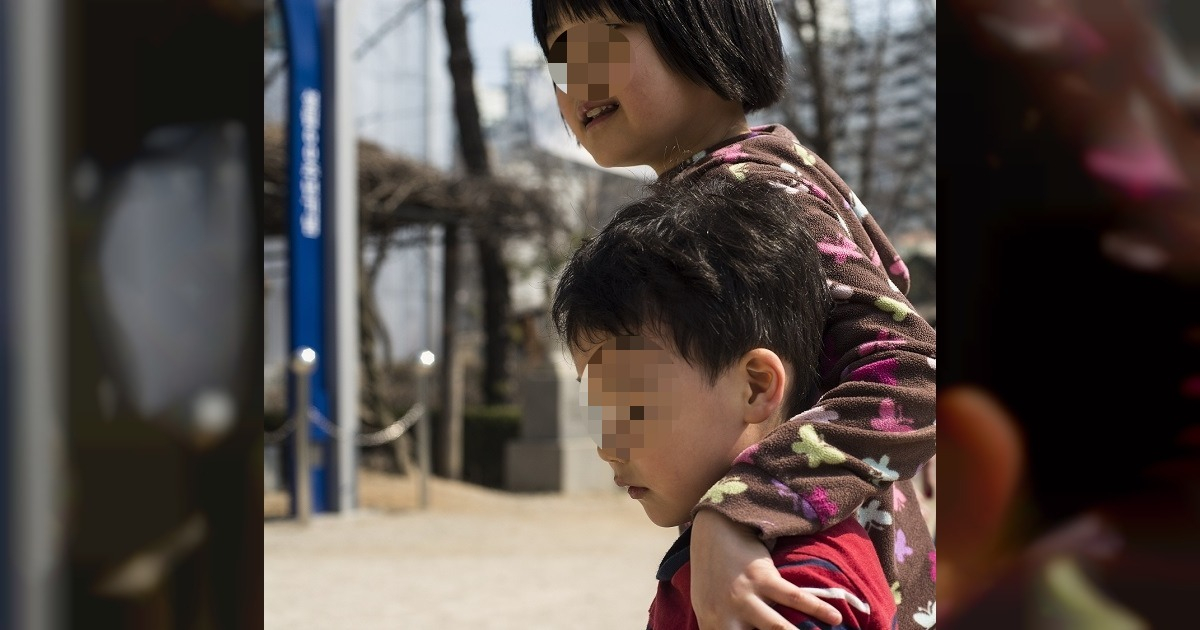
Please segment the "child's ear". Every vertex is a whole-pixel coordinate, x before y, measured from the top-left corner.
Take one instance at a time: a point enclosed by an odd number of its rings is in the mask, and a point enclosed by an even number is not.
[[[783,407],[787,380],[786,371],[781,359],[772,351],[762,348],[756,348],[746,353],[739,363],[739,373],[744,379],[742,387],[745,407],[744,419],[747,423],[756,424],[769,419]]]

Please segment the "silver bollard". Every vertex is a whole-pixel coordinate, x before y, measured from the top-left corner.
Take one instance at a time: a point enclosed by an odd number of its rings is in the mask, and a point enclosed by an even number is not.
[[[435,359],[433,352],[426,350],[420,354],[418,369],[418,399],[424,408],[417,437],[418,441],[417,449],[418,461],[421,473],[419,496],[419,504],[421,509],[428,508],[429,499],[428,492],[428,482],[431,472],[430,468],[431,452],[431,433],[433,429],[431,420],[430,405],[428,398],[428,381]]]
[[[317,354],[311,347],[300,347],[294,352],[291,364],[291,369],[295,377],[295,390],[296,394],[294,410],[295,418],[295,456],[296,478],[295,496],[297,517],[300,523],[307,525],[310,519],[312,509],[311,474],[309,461],[310,449],[310,433],[311,427],[309,419],[311,402],[310,397],[311,377],[317,366]]]

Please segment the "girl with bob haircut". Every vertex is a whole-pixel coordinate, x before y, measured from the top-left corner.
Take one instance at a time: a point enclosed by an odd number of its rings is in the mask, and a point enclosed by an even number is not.
[[[548,58],[551,50],[546,36],[566,22],[586,22],[613,16],[622,23],[644,25],[654,47],[672,70],[696,83],[705,85],[725,100],[738,102],[747,114],[771,106],[782,98],[787,87],[787,65],[774,10],[769,2],[734,0],[696,0],[692,2],[665,2],[658,0],[533,0],[533,21],[534,33]]]
[[[824,325],[819,400],[772,431],[736,461],[718,487],[739,489],[708,495],[694,508],[690,525],[691,599],[700,628],[791,627],[772,605],[780,604],[836,626],[842,616],[819,596],[782,579],[768,552],[778,538],[823,532],[851,517],[867,529],[896,603],[900,629],[926,629],[935,626],[936,552],[911,479],[935,454],[935,332],[905,297],[910,281],[907,267],[862,202],[830,166],[798,142],[794,134],[780,125],[748,126],[746,114],[777,103],[787,86],[787,66],[772,0],[531,0],[533,31],[549,61],[560,112],[573,135],[602,167],[650,165],[659,176],[651,187],[702,185],[712,179],[727,179],[782,195],[816,241],[834,302]],[[809,459],[801,435],[816,429],[840,455],[830,461]]]

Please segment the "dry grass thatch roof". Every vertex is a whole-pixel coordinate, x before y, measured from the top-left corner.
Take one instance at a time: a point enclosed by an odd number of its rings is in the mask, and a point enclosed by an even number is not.
[[[360,140],[358,144],[358,168],[360,225],[364,233],[385,233],[405,224],[460,222],[501,236],[543,230],[559,225],[559,216],[546,189],[539,186],[519,185],[503,178],[449,175],[414,160],[388,153],[376,144]],[[267,125],[264,131],[264,227],[266,234],[285,234],[287,227],[287,149],[284,129],[277,125]]]

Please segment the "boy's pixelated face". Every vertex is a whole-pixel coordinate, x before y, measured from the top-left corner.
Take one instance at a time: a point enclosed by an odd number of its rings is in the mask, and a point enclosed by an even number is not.
[[[726,370],[711,387],[703,373],[680,358],[668,345],[649,335],[610,337],[601,343],[571,350],[581,383],[581,404],[587,406],[590,428],[600,456],[612,466],[616,484],[629,488],[630,496],[640,501],[651,521],[665,527],[686,523],[694,506],[714,483],[727,473],[735,457],[754,441],[745,434],[739,397],[744,393],[737,382],[735,369]]]

